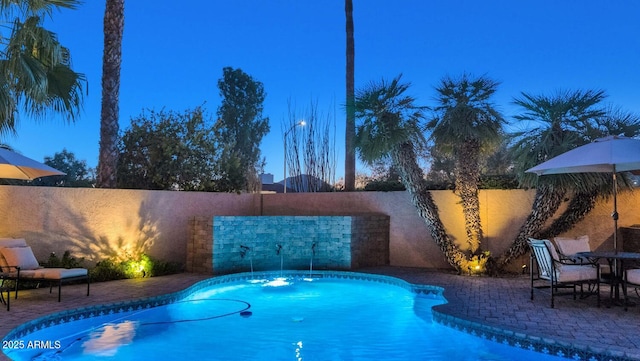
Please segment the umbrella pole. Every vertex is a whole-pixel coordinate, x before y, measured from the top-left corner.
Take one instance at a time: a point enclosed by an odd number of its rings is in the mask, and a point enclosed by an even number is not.
[[[614,222],[614,235],[613,233],[614,252],[617,253],[618,252],[617,239],[618,223],[617,200],[617,184],[616,167],[617,166],[613,165],[613,207],[612,218]],[[619,299],[619,281],[621,276],[622,276],[620,272],[624,272],[624,270],[618,270],[618,259],[616,258],[613,263],[613,270],[612,270],[614,278],[612,285],[615,284],[615,298]]]
[[[619,216],[617,210],[617,179],[615,166],[614,164],[613,173],[613,207],[612,218],[614,222],[613,244],[614,248],[614,252],[617,253],[618,249],[617,241],[618,221]]]

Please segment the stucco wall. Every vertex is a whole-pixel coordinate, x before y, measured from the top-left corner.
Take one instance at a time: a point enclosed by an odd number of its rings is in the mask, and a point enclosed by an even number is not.
[[[185,261],[188,221],[195,216],[250,214],[259,207],[255,204],[259,199],[252,195],[216,194],[181,192],[42,187],[0,186],[0,235],[27,239],[38,259],[45,260],[51,252],[61,253],[69,249],[76,257],[84,257],[89,261],[98,261],[107,257],[144,252],[163,260]]]
[[[0,186],[0,236],[23,237],[27,239],[39,259],[45,259],[51,251],[59,253],[69,250],[75,255],[94,261],[111,256],[142,251],[160,259],[185,262],[190,220],[197,216],[208,217],[219,215],[353,215],[369,213],[382,213],[390,216],[390,264],[401,266],[440,268],[449,267],[438,247],[434,244],[424,223],[418,216],[406,192],[376,192],[277,194],[230,194],[185,192]],[[534,192],[521,190],[488,190],[480,192],[481,212],[487,248],[496,255],[508,247],[529,212]],[[611,218],[612,202],[601,201],[584,221],[565,235],[572,236],[588,234],[594,247],[612,247],[613,222]],[[450,191],[434,191],[433,195],[448,233],[456,240],[464,239],[462,216],[458,198]],[[618,205],[620,215],[619,226],[624,227],[640,223],[640,213],[637,209],[640,199],[640,192],[619,194]]]
[[[390,264],[395,265],[434,268],[448,268],[449,266],[441,251],[433,241],[425,224],[411,203],[410,196],[405,192],[353,192],[349,193],[320,193],[268,194],[263,197],[263,214],[268,215],[316,214],[339,215],[371,212],[391,215],[390,230]],[[514,190],[486,190],[480,192],[481,217],[484,229],[485,243],[489,250],[495,253],[500,253],[507,249],[517,234],[520,226],[527,217],[534,195],[534,191]],[[456,241],[465,240],[464,221],[458,196],[451,191],[434,191],[432,194],[447,232]],[[461,248],[467,248],[462,243]]]

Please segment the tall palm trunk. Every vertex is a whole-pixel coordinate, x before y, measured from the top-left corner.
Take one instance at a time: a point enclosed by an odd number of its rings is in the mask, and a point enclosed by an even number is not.
[[[406,189],[410,194],[412,202],[417,209],[420,216],[426,223],[435,242],[443,252],[449,264],[460,271],[467,260],[465,256],[449,238],[439,217],[438,209],[427,187],[424,179],[422,170],[417,163],[414,149],[412,143],[406,142],[394,147],[391,152],[391,157],[394,165],[400,174],[401,180]]]
[[[353,12],[353,5],[352,0],[345,0],[346,28],[346,118],[345,141],[345,191],[351,191],[355,190],[355,113],[354,102],[355,94],[354,81],[355,75],[354,71],[355,55],[354,35]]]
[[[122,40],[124,25],[124,0],[106,0],[106,5],[104,19],[104,40],[102,86],[102,98],[99,159],[97,173],[97,186],[104,188],[115,188],[117,184],[117,172],[118,152],[117,145],[118,137],[120,73],[122,54]]]
[[[460,197],[465,221],[465,230],[470,251],[473,255],[480,249],[483,236],[480,214],[479,198],[478,193],[478,185],[480,176],[479,163],[480,146],[478,141],[470,140],[464,142],[457,157],[455,188]]]
[[[498,267],[502,268],[518,257],[527,252],[527,240],[531,237],[539,237],[539,231],[546,221],[555,214],[566,192],[562,190],[544,185],[539,185],[536,191],[534,202],[532,206],[532,210],[519,232],[513,244],[500,258],[498,262]]]

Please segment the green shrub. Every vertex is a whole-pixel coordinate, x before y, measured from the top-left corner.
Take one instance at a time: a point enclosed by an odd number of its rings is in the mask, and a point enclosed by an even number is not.
[[[91,282],[100,282],[105,281],[122,279],[126,278],[124,273],[119,265],[115,263],[112,259],[107,259],[97,263],[96,266],[89,270]]]
[[[144,253],[138,257],[129,256],[125,261],[119,261],[114,258],[110,258],[100,261],[93,267],[89,268],[91,282],[97,282],[122,279],[161,276],[183,272],[183,267],[181,263],[163,261],[154,259]],[[39,263],[45,267],[68,268],[84,267],[84,258],[78,259],[72,257],[69,251],[65,251],[61,258],[57,256],[55,252],[51,253],[47,261]],[[34,288],[37,284],[32,285],[25,282],[25,288]]]
[[[388,181],[374,180],[367,183],[364,188],[365,191],[381,191],[385,192],[392,191],[403,191],[406,189],[401,182],[397,181]]]
[[[479,188],[482,189],[518,189],[519,185],[518,181],[515,175],[484,175],[481,176]]]
[[[136,258],[130,257],[126,260],[119,262],[114,259],[108,259],[98,262],[94,268],[90,270],[92,281],[101,281],[161,276],[171,274],[179,273],[183,271],[182,264],[175,262],[169,262],[157,260],[145,254],[140,255],[142,256]]]
[[[519,184],[515,175],[481,175],[479,182],[479,189],[519,189]],[[385,181],[373,180],[366,184],[364,188],[365,191],[381,191],[385,192],[390,191],[403,191],[405,188],[400,181]],[[436,181],[425,179],[426,189],[433,190],[454,190],[455,186],[454,182],[442,181]]]

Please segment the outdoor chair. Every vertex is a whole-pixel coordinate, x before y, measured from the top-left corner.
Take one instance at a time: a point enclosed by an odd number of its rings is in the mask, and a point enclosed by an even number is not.
[[[637,295],[640,288],[640,269],[636,268],[632,268],[625,270],[624,275],[623,282],[624,302],[625,312],[627,309],[629,304],[628,295],[628,289],[630,285],[635,291]]]
[[[87,269],[83,268],[45,268],[40,266],[30,247],[29,247],[24,239],[10,239],[4,238],[0,240],[0,263],[2,282],[6,280],[11,280],[15,281],[15,286],[14,291],[16,300],[18,298],[19,284],[24,281],[47,282],[49,283],[51,293],[55,283],[58,287],[58,302],[61,302],[61,288],[63,283],[67,283],[75,281],[86,281],[87,287],[87,296],[89,296],[90,288],[90,282]]]
[[[531,300],[534,300],[534,289],[545,288],[550,288],[551,294],[551,308],[555,307],[554,299],[561,288],[571,288],[574,299],[576,299],[577,292],[577,286],[580,285],[580,292],[582,297],[595,294],[597,298],[597,304],[600,308],[600,269],[595,263],[583,264],[575,264],[574,262],[566,260],[561,260],[552,242],[548,240],[539,240],[530,238],[528,242],[531,250],[530,263]],[[588,285],[586,294],[583,287],[586,283]],[[536,285],[536,281],[542,281],[543,285]],[[534,272],[534,261],[537,267]]]
[[[589,241],[589,235],[584,235],[576,238],[564,237],[555,237],[554,241],[561,260],[567,260],[572,262],[575,264],[590,264],[594,263],[594,261],[582,256],[576,254],[582,252],[591,252],[592,250]],[[600,268],[600,274],[605,279],[611,276],[611,265],[607,263],[597,263]]]

